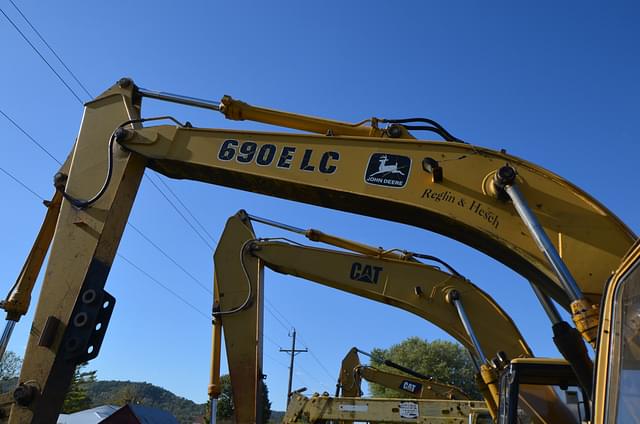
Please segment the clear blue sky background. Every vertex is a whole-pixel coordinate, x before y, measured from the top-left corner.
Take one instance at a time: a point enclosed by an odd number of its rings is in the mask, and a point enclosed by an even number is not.
[[[640,98],[639,11],[637,2],[380,2],[376,1],[256,2],[38,2],[30,0],[16,2],[94,96],[123,76],[131,76],[143,87],[214,99],[227,94],[258,105],[354,122],[373,115],[388,117],[425,116],[438,120],[454,134],[474,144],[508,151],[560,174],[589,192],[619,215],[635,231],[639,230],[637,212],[638,102]],[[122,260],[116,259],[106,288],[119,300],[100,357],[89,365],[101,378],[151,382],[198,402],[205,402],[209,370],[210,324],[207,317],[212,298],[130,228],[125,232],[120,251],[197,308],[199,314]],[[272,304],[266,314],[265,371],[274,409],[284,409],[288,358],[277,350],[290,344],[285,326],[296,325],[303,345],[313,353],[298,356],[294,386],[333,392],[340,359],[352,345],[365,349],[390,346],[410,336],[450,339],[443,332],[407,313],[299,280],[268,273],[267,297]],[[523,279],[499,263],[452,240],[411,227],[193,182],[165,180],[217,240],[227,217],[240,208],[301,227],[312,227],[370,244],[411,249],[441,256],[495,297],[512,316],[538,356],[556,355],[546,317]],[[2,16],[0,16],[0,108],[61,160],[69,152],[80,124],[82,107]],[[206,285],[212,284],[212,253],[145,178],[130,220]],[[45,213],[37,198],[1,172],[0,183],[4,199],[0,214],[0,290],[8,290],[20,270]],[[0,165],[46,199],[54,192],[50,181],[58,166],[4,118],[0,116]],[[251,123],[226,122],[218,114],[148,101],[143,114],[169,113],[202,127],[265,128]],[[26,33],[83,99],[87,98],[24,23],[8,0],[0,0],[0,6]],[[20,322],[9,348],[23,354],[31,315]],[[276,234],[269,228],[257,227],[260,235]],[[272,314],[285,315],[282,326]]]

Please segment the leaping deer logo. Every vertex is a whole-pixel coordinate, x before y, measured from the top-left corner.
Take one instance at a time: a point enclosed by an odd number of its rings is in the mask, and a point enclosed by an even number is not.
[[[387,155],[384,155],[379,158],[379,170],[369,176],[372,177],[381,174],[399,174],[405,176],[403,172],[398,169],[398,165],[396,161],[396,163],[387,165],[388,157]]]

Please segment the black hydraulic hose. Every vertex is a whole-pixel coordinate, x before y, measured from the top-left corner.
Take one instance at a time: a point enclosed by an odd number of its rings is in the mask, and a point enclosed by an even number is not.
[[[432,380],[433,378],[432,376],[428,376],[398,364],[386,359],[385,359],[380,362],[383,364],[396,369],[417,378],[425,380]]]
[[[592,399],[593,391],[593,363],[590,358],[585,344],[583,339],[579,332],[565,321],[560,321],[552,326],[554,336],[553,340],[562,356],[568,361],[575,374],[579,384],[590,400]]]
[[[434,378],[431,376],[425,375],[413,370],[403,366],[395,363],[387,359],[381,357],[377,357],[368,352],[363,351],[357,348],[355,348],[357,352],[361,353],[371,358],[374,362],[383,364],[388,366],[399,370],[420,379],[428,380],[432,380]]]
[[[465,143],[450,133],[441,125],[435,121],[431,119],[427,118],[406,118],[402,119],[383,119],[379,122],[385,123],[389,123],[402,124],[418,122],[429,124],[429,126],[413,126],[403,125],[406,129],[413,130],[422,130],[431,131],[436,133],[443,137],[447,141],[451,141]]]

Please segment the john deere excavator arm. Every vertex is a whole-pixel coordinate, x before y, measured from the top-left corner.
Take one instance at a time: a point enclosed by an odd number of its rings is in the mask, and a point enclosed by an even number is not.
[[[85,105],[81,127],[68,164],[55,178],[55,185],[64,198],[58,215],[48,263],[27,347],[10,417],[11,423],[54,422],[76,365],[97,356],[115,300],[103,289],[146,166],[169,176],[202,181],[410,224],[452,237],[498,259],[532,281],[566,308],[576,299],[560,286],[561,280],[527,233],[527,228],[504,195],[515,183],[533,207],[543,227],[587,298],[597,302],[605,280],[636,236],[601,204],[565,180],[537,166],[507,154],[458,142],[414,141],[405,122],[373,118],[354,125],[252,107],[229,99],[213,102],[139,89],[128,79],[124,79]],[[323,135],[196,129],[187,124],[141,128],[143,123],[159,119],[140,116],[143,96],[221,111],[231,119],[251,119]],[[508,163],[517,176],[505,184],[494,176]],[[457,141],[433,125],[427,127],[450,140]],[[395,122],[382,130],[378,124]]]
[[[458,400],[470,400],[470,396],[457,387],[436,381],[433,377],[426,376],[384,359],[372,357],[372,363],[388,365],[407,374],[401,374],[380,369],[374,366],[361,365],[358,352],[364,352],[354,347],[344,357],[341,366],[336,396],[351,397],[358,397],[362,395],[361,384],[362,378],[371,383],[375,383],[393,390],[407,397],[425,399]]]
[[[222,324],[226,345],[232,347],[227,354],[231,379],[235,397],[237,392],[240,399],[258,390],[255,376],[263,372],[253,366],[260,363],[262,334],[253,330],[260,327],[263,289],[263,268],[267,267],[277,272],[292,275],[362,297],[391,305],[413,313],[436,325],[451,335],[472,352],[481,369],[483,382],[489,386],[489,392],[484,391],[489,409],[495,414],[498,401],[497,373],[488,360],[501,351],[507,358],[531,357],[532,353],[509,316],[483,291],[460,275],[449,273],[413,260],[416,254],[399,254],[395,249],[389,252],[324,234],[315,230],[306,231],[309,236],[343,247],[354,245],[354,249],[374,253],[369,255],[311,247],[276,239],[258,239],[253,232],[250,215],[242,211],[228,219],[214,256],[216,283],[220,301],[215,316]],[[528,386],[522,393],[522,399],[537,423],[572,422],[573,418],[550,387]],[[229,331],[225,322],[230,319],[242,324]],[[247,403],[242,410],[259,410],[259,406]],[[462,309],[467,324],[462,322],[458,307]],[[453,293],[459,304],[454,306]]]

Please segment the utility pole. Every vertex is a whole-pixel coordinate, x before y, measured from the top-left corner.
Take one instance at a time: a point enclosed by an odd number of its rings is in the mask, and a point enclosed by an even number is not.
[[[292,388],[292,383],[294,364],[294,358],[297,353],[301,353],[308,352],[308,348],[300,349],[296,350],[296,331],[294,327],[292,330],[292,334],[288,334],[292,337],[292,349],[284,349],[280,348],[280,352],[285,352],[290,353],[290,357],[289,378],[288,383],[287,402],[287,406],[288,406],[291,394]]]

